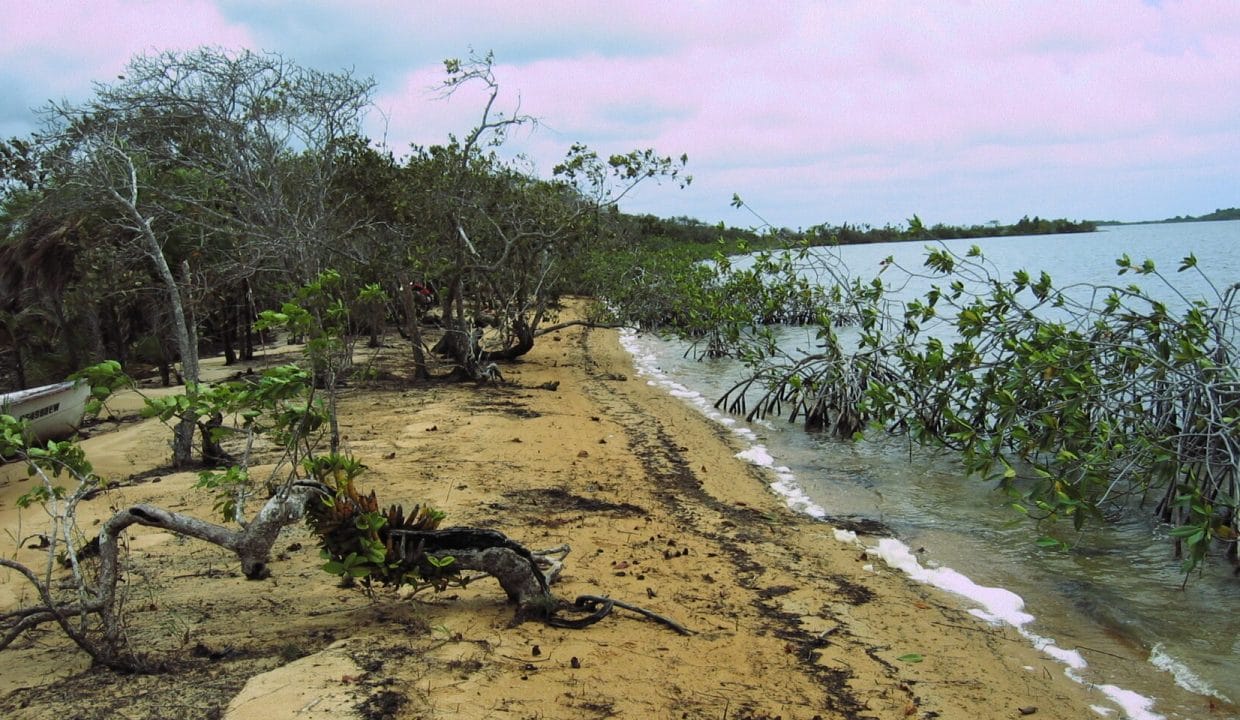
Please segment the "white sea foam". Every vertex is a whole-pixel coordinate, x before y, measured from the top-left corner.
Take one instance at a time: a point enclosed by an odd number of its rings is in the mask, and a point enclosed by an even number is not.
[[[760,445],[756,445],[736,454],[737,457],[757,466],[765,468],[772,468],[774,465],[774,458],[767,452],[766,448]]]
[[[1020,628],[1019,632],[1030,641],[1033,646],[1047,656],[1058,661],[1066,666],[1068,676],[1075,681],[1083,683],[1086,681],[1078,674],[1072,671],[1084,669],[1087,665],[1082,655],[1077,650],[1066,650],[1057,646],[1052,639],[1044,637]]]
[[[1096,688],[1119,706],[1129,720],[1165,720],[1165,716],[1151,711],[1154,701],[1135,692],[1112,685],[1097,685]]]
[[[818,519],[826,517],[826,510],[812,501],[804,491],[791,479],[777,479],[770,487],[783,498],[786,504],[792,509]]]
[[[901,570],[913,579],[962,596],[981,607],[969,611],[976,616],[991,623],[1007,623],[1019,628],[1033,621],[1033,616],[1023,611],[1024,602],[1020,596],[1005,589],[978,585],[966,576],[950,568],[945,567],[929,568],[922,565],[905,544],[892,538],[882,538],[869,552],[884,560],[888,566]]]
[[[849,530],[844,530],[838,528],[834,530],[834,536],[837,541],[844,543],[856,543],[858,540],[857,534],[853,531]]]
[[[970,610],[971,614],[990,622],[1010,624],[1039,651],[1064,665],[1066,676],[1079,683],[1088,684],[1079,672],[1088,666],[1079,651],[1060,648],[1053,640],[1032,632],[1025,627],[1034,620],[1034,616],[1024,611],[1024,602],[1020,596],[1005,589],[978,585],[964,575],[945,567],[933,568],[923,567],[907,546],[897,540],[884,538],[870,551],[883,559],[888,565],[904,572],[915,580],[958,594],[981,607]],[[1095,687],[1119,707],[1129,720],[1165,720],[1163,715],[1151,711],[1155,700],[1114,685],[1095,685]]]
[[[959,595],[977,606],[970,613],[990,623],[1011,625],[1039,651],[1064,665],[1066,676],[1078,683],[1090,684],[1080,673],[1088,665],[1079,652],[1058,647],[1052,639],[1039,636],[1026,628],[1035,618],[1024,610],[1024,601],[1019,595],[1003,588],[981,586],[952,568],[923,566],[906,545],[895,539],[884,538],[865,552],[882,559],[888,566],[906,573],[910,578]],[[789,468],[775,466],[775,460],[753,431],[742,426],[733,425],[734,421],[716,410],[703,396],[671,380],[659,369],[654,353],[642,351],[634,332],[621,332],[621,343],[632,356],[638,373],[649,377],[648,386],[660,386],[698,408],[711,420],[732,425],[732,432],[751,445],[736,456],[760,467],[772,470],[777,476],[771,487],[793,509],[818,518],[826,517],[826,512],[806,495]],[[1152,711],[1154,701],[1135,692],[1112,685],[1092,685],[1118,706],[1129,720],[1166,720],[1163,716]],[[1179,666],[1188,677],[1201,680],[1156,648],[1157,658],[1151,653],[1151,663],[1176,675],[1177,683],[1182,679],[1171,666]],[[845,542],[856,542],[857,538],[854,532],[835,529],[835,539]],[[1102,706],[1090,706],[1093,711],[1105,717],[1113,714],[1113,710]],[[862,569],[868,572],[877,572],[873,565],[867,563]]]
[[[1149,659],[1150,663],[1159,669],[1172,674],[1177,684],[1182,688],[1201,695],[1211,696],[1228,703],[1233,701],[1215,689],[1211,684],[1194,673],[1184,664],[1166,652],[1164,646],[1160,643],[1156,643],[1151,650]]]

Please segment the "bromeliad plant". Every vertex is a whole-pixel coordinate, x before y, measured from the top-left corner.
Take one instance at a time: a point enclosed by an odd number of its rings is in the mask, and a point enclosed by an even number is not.
[[[342,463],[351,468],[343,472],[321,465],[318,475],[335,492],[319,495],[307,509],[307,522],[320,540],[324,571],[341,577],[345,582],[360,581],[369,593],[374,583],[386,586],[412,586],[415,591],[430,587],[442,591],[450,584],[465,584],[467,579],[461,577],[452,555],[430,555],[425,552],[425,545],[417,539],[418,533],[437,530],[445,514],[424,505],[417,505],[408,513],[398,504],[382,510],[374,492],[364,495],[355,487],[354,478],[361,466],[355,463]]]

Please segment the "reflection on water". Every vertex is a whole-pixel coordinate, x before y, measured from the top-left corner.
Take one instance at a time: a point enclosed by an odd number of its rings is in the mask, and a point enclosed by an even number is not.
[[[980,480],[964,478],[951,457],[935,457],[896,438],[846,443],[808,432],[775,418],[752,426],[777,463],[788,466],[807,495],[831,515],[880,519],[889,526],[928,564],[938,563],[964,573],[978,584],[1008,588],[1025,598],[1027,610],[1038,618],[1032,631],[1055,639],[1060,648],[1077,649],[1089,663],[1086,681],[1116,685],[1159,699],[1155,711],[1169,717],[1204,717],[1206,701],[1185,688],[1240,702],[1240,583],[1225,562],[1212,564],[1181,588],[1183,577],[1169,545],[1138,509],[1112,525],[1088,527],[1072,553],[1045,552],[1034,545],[1041,532],[1006,506],[1006,496]],[[996,239],[982,248],[1002,269],[1046,269],[1059,282],[1116,282],[1113,257],[1126,251],[1138,262],[1148,255],[1172,275],[1180,257],[1192,251],[1219,285],[1240,281],[1240,222],[1112,228],[1104,235]],[[645,338],[642,345],[657,356],[661,371],[708,397],[719,397],[743,370],[727,361],[697,361],[683,359],[684,345]],[[894,252],[905,254],[908,268],[920,265],[920,247],[892,245],[840,248],[854,272]],[[1181,290],[1209,294],[1209,288],[1182,279]]]

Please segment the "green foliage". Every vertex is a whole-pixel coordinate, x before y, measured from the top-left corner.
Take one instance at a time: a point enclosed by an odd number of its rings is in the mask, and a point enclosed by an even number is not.
[[[1240,399],[1236,361],[1236,286],[1219,294],[1217,304],[1185,298],[1176,312],[1137,285],[1061,290],[1049,275],[1018,271],[1005,281],[990,267],[977,246],[960,256],[940,247],[929,247],[922,269],[903,269],[889,259],[881,270],[887,281],[854,279],[827,254],[790,250],[778,256],[757,253],[752,268],[739,269],[725,260],[679,278],[700,286],[680,290],[688,317],[666,316],[688,338],[709,337],[708,354],[731,354],[748,362],[752,374],[720,400],[730,411],[756,416],[777,413],[844,438],[861,437],[869,426],[958,452],[967,474],[999,483],[1017,511],[1048,527],[1065,520],[1076,530],[1150,499],[1156,517],[1172,526],[1171,536],[1191,570],[1219,543],[1234,555],[1240,523]],[[784,308],[774,316],[814,324],[817,343],[811,351],[791,356],[760,331],[768,307]],[[1117,258],[1117,271],[1176,288],[1152,262]],[[896,303],[887,292],[915,274],[929,279],[932,287],[921,296]],[[1178,270],[1200,272],[1191,254],[1181,262]],[[1063,542],[1047,537],[1042,547],[1064,547]],[[807,288],[802,278],[817,277],[817,288]],[[836,329],[849,325],[847,341]]]
[[[141,414],[165,421],[188,416],[203,424],[204,440],[218,443],[231,436],[242,435],[250,439],[247,446],[258,436],[265,436],[288,456],[295,458],[312,453],[330,412],[323,401],[315,396],[311,375],[295,364],[265,369],[255,380],[235,381],[188,389],[187,393],[147,398]],[[241,503],[255,492],[247,467],[248,455],[237,465],[201,472],[195,487],[213,492],[216,498],[215,509],[227,521],[240,521]],[[218,417],[221,423],[208,425],[202,421]]]
[[[11,457],[25,450],[26,444],[28,421],[23,420],[7,414],[0,414],[0,457]]]
[[[28,476],[36,477],[40,480],[16,499],[17,506],[23,510],[38,505],[47,509],[50,504],[59,503],[88,490],[101,487],[103,482],[94,472],[92,466],[80,445],[75,440],[49,441],[40,445],[27,442],[26,421],[17,419],[12,416],[0,414],[0,455],[7,462],[25,462]],[[73,481],[77,484],[71,489],[54,481],[63,477]],[[57,523],[63,520],[58,512],[49,509],[49,513]]]
[[[201,471],[194,488],[214,491],[216,499],[212,509],[227,522],[239,522],[244,520],[239,514],[238,497],[247,494],[251,484],[248,472],[245,468],[233,465],[221,471]]]
[[[274,433],[277,442],[283,447],[290,448],[299,440],[319,429],[326,419],[326,412],[320,401],[311,399],[312,383],[310,373],[295,365],[283,365],[264,370],[255,381],[232,381],[209,386],[192,388],[190,392],[160,397],[146,397],[141,412],[144,417],[155,417],[166,422],[187,414],[196,419],[210,418],[215,415],[236,415],[240,429]],[[215,429],[217,440],[234,430],[224,427]]]
[[[1157,497],[1156,516],[1174,526],[1189,570],[1203,559],[1221,517],[1235,518],[1238,480],[1234,459],[1240,447],[1234,415],[1235,328],[1230,321],[1234,290],[1221,297],[1218,307],[1192,300],[1178,316],[1137,286],[1102,288],[1103,303],[1093,307],[1056,288],[1048,275],[1015,274],[1010,282],[996,281],[978,256],[952,268],[939,249],[930,251],[926,266],[945,277],[967,275],[974,292],[934,290],[934,297],[944,299],[957,341],[947,348],[937,338],[906,328],[892,337],[898,393],[871,393],[867,409],[882,423],[902,422],[917,439],[958,449],[967,471],[999,482],[1014,493],[1031,517],[1045,522],[1068,520],[1076,530],[1142,497]],[[1135,264],[1126,255],[1116,260],[1120,275],[1130,272],[1164,280],[1150,260]],[[917,315],[922,304],[907,303],[905,313]],[[1181,264],[1181,271],[1196,268],[1191,256]],[[1216,515],[1215,502],[1229,509]]]
[[[291,299],[283,303],[279,311],[263,310],[254,326],[257,330],[280,329],[289,333],[293,338],[306,338],[306,352],[317,368],[343,362],[338,356],[345,349],[343,341],[348,332],[349,310],[343,294],[343,278],[337,270],[331,269],[322,272],[315,278],[298,288]]]
[[[84,368],[69,376],[70,380],[87,382],[91,387],[91,397],[87,404],[86,411],[88,415],[97,415],[105,405],[107,400],[116,390],[133,387],[133,380],[124,372],[120,362],[113,360],[106,360]]]
[[[321,566],[324,571],[334,575],[356,579],[368,577],[374,570],[377,563],[382,563],[384,557],[383,553],[360,555],[356,552],[351,552],[346,556],[340,559],[332,559],[327,550],[320,550],[320,557],[327,561]]]
[[[420,543],[409,540],[404,532],[435,529],[446,515],[441,512],[420,504],[407,514],[398,504],[382,510],[374,492],[364,495],[357,490],[353,478],[363,467],[354,460],[346,457],[326,457],[314,465],[317,477],[334,490],[333,495],[321,497],[308,508],[307,521],[320,540],[324,571],[349,580],[361,580],[368,589],[374,582],[383,585],[412,585],[415,590],[431,587],[442,590],[451,584],[463,584],[466,580],[460,577],[451,556],[440,557],[424,554]]]
[[[1167,222],[1165,223],[1180,222],[1217,221],[1240,220],[1240,208],[1234,208],[1217,209],[1213,212],[1204,214],[1199,216],[1177,216],[1153,222]]]

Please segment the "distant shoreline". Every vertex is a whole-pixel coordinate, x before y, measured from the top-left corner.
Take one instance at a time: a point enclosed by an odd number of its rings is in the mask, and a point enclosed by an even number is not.
[[[1200,216],[1179,216],[1157,220],[1131,221],[1127,222],[1114,220],[1097,220],[1089,221],[1098,226],[1135,225],[1205,222],[1240,220],[1240,208],[1229,208],[1225,209],[1218,209],[1212,213]]]

